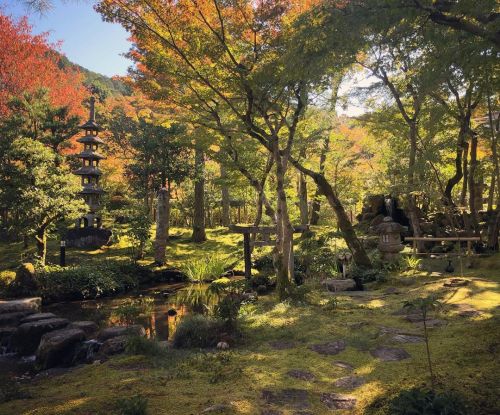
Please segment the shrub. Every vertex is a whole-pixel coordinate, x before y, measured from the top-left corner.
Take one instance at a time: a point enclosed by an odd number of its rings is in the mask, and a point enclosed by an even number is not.
[[[190,281],[197,282],[209,282],[219,278],[226,270],[230,264],[228,260],[219,255],[212,255],[201,258],[192,260],[185,264],[183,268],[184,273],[185,273]]]
[[[173,340],[173,344],[175,348],[203,348],[216,346],[221,328],[221,324],[215,320],[201,315],[192,315],[183,318],[176,329]]]
[[[148,402],[146,398],[141,395],[137,395],[127,398],[119,399],[116,404],[118,411],[120,415],[147,415],[149,412],[147,408],[148,406]]]
[[[403,391],[390,402],[390,414],[395,415],[410,415],[414,414],[437,415],[464,415],[469,414],[462,398],[455,393],[450,392],[438,393],[429,390],[417,388]]]
[[[157,341],[140,336],[128,336],[126,343],[126,353],[133,355],[157,356],[163,353],[164,350],[160,346]]]
[[[354,264],[352,264],[349,270],[349,276],[355,280],[357,284],[362,284],[370,282],[382,282],[387,280],[387,271],[383,269],[371,268],[367,268],[359,267]]]
[[[410,271],[415,272],[419,270],[422,264],[422,259],[414,256],[409,256],[404,258],[405,269]]]
[[[267,270],[273,270],[274,268],[274,264],[273,257],[272,253],[267,253],[265,254],[260,256],[255,259],[253,263],[253,268],[254,268],[260,271]]]
[[[46,267],[39,272],[38,281],[40,285],[40,293],[44,299],[49,301],[64,300],[70,300],[93,299],[103,296],[125,291],[135,288],[142,282],[149,280],[151,277],[151,271],[133,263],[124,261],[105,261],[96,263],[63,268],[58,266],[54,266]]]
[[[242,297],[237,294],[231,293],[222,298],[214,308],[214,315],[217,319],[222,320],[227,328],[233,330],[236,326],[236,322],[242,302]]]

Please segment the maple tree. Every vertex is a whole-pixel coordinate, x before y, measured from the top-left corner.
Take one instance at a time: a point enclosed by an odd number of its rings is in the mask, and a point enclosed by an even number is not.
[[[24,92],[33,92],[40,88],[48,88],[51,104],[60,107],[68,107],[70,112],[74,115],[83,115],[81,106],[85,93],[85,89],[82,83],[82,75],[74,68],[68,67],[62,70],[58,64],[61,56],[57,51],[57,45],[48,44],[47,34],[33,35],[31,27],[25,17],[16,22],[10,17],[0,13],[0,116],[5,116],[9,113],[8,102],[14,97],[19,96]]]

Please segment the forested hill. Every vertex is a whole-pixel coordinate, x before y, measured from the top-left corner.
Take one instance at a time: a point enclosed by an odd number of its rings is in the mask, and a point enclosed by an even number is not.
[[[131,90],[124,82],[119,79],[106,76],[95,72],[72,62],[65,56],[61,54],[59,64],[62,69],[69,67],[76,67],[84,76],[84,85],[95,92],[102,100],[109,96],[124,95],[131,95]]]

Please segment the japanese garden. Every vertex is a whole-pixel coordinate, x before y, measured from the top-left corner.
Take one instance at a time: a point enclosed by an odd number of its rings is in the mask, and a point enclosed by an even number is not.
[[[0,0],[0,415],[116,414],[121,415],[322,415],[333,414],[402,415],[491,415],[500,413],[500,10],[497,0]]]

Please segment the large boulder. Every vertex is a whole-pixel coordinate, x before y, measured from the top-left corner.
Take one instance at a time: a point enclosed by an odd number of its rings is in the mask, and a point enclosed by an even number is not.
[[[20,324],[22,324],[36,321],[49,319],[58,317],[55,314],[51,313],[35,313],[23,318],[20,322]]]
[[[99,349],[99,356],[108,356],[118,354],[124,352],[126,347],[128,337],[125,335],[121,335],[123,336],[118,336],[110,338],[103,342]]]
[[[68,329],[57,330],[44,334],[42,337],[36,353],[37,366],[43,370],[58,366],[68,366],[72,364],[77,347],[81,342],[85,340],[85,333],[79,329]]]
[[[6,300],[0,300],[0,314],[10,313],[17,312],[34,313],[39,311],[41,307],[41,297],[33,297],[31,298],[27,298],[16,300],[4,301]]]
[[[0,327],[8,327],[17,326],[20,324],[21,320],[25,318],[25,317],[30,314],[24,311],[20,311],[18,312],[14,312],[2,314],[0,314]]]
[[[30,355],[36,351],[43,335],[46,333],[66,327],[69,323],[68,319],[60,318],[52,318],[50,319],[42,320],[21,324],[17,329],[13,337],[13,348],[21,355]]]
[[[116,326],[107,328],[100,331],[97,338],[100,342],[104,342],[109,339],[116,337],[123,336],[137,335],[138,336],[144,336],[146,335],[144,327],[140,325],[132,325],[128,326]]]
[[[336,292],[341,291],[351,291],[356,289],[356,282],[352,279],[336,279],[330,278],[322,281],[322,284],[326,287],[328,291]]]
[[[76,321],[71,323],[69,327],[79,329],[84,331],[88,338],[94,334],[98,331],[98,326],[95,322],[91,321]]]

